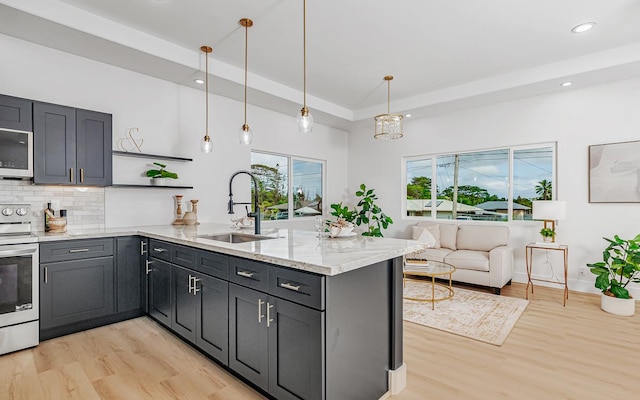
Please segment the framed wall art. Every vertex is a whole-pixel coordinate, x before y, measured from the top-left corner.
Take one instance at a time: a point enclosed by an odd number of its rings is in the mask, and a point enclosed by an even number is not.
[[[640,141],[595,145],[589,146],[589,203],[625,203],[640,202]]]

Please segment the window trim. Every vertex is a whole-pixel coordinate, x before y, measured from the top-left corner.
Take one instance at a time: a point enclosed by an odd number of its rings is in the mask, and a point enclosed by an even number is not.
[[[287,158],[287,195],[288,203],[287,219],[281,219],[278,221],[297,221],[314,218],[316,216],[299,216],[294,218],[294,214],[293,195],[294,191],[293,184],[293,161],[305,161],[319,163],[322,167],[322,177],[321,181],[322,189],[322,200],[321,215],[325,215],[326,206],[325,201],[327,183],[326,160],[317,159],[309,157],[298,156],[289,154],[264,151],[252,149],[250,153],[256,153],[273,156],[283,157]],[[249,170],[251,170],[252,161],[251,161]],[[262,222],[266,222],[270,220],[265,220]]]
[[[437,157],[475,153],[498,150],[508,150],[508,177],[507,202],[508,208],[506,221],[470,221],[481,223],[529,223],[534,221],[513,219],[513,189],[514,155],[515,151],[547,147],[551,147],[552,157],[552,198],[557,200],[557,141],[522,145],[504,146],[490,148],[469,150],[454,152],[448,152],[427,154],[401,157],[401,202],[402,200],[401,209],[402,220],[414,221],[435,220],[442,221],[437,219],[437,202],[432,202],[431,207],[431,215],[427,216],[407,216],[407,161],[431,159],[431,199],[437,199]]]

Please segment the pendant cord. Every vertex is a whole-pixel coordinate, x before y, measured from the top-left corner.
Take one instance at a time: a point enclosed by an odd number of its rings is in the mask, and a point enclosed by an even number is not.
[[[245,25],[245,60],[244,69],[245,67],[244,76],[244,125],[247,125],[247,68],[248,62],[247,64],[248,54],[248,25]]]
[[[388,110],[387,114],[390,114],[390,80],[387,80],[388,86]]]
[[[208,137],[209,119],[209,115],[208,94],[208,86],[209,88],[208,82],[209,78],[208,67],[208,54],[209,53],[205,52],[205,68],[206,72],[205,81],[205,94],[206,102],[205,100],[206,108],[205,112],[206,118],[206,126],[205,130],[206,134],[204,134]]]
[[[306,52],[306,0],[303,0],[303,73],[303,88],[304,92],[303,101],[303,107],[306,108]]]

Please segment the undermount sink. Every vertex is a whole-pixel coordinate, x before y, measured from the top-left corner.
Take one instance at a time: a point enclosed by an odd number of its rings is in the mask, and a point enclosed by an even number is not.
[[[201,235],[196,237],[198,238],[219,241],[229,243],[242,243],[272,239],[275,239],[275,237],[261,236],[245,234],[237,233],[224,233],[226,234],[208,235]]]

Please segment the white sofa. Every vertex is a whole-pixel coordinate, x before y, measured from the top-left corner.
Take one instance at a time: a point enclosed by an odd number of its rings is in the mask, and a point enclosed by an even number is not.
[[[429,247],[406,257],[411,258],[440,261],[453,265],[457,269],[451,278],[455,281],[485,286],[492,288],[496,294],[500,294],[501,288],[505,285],[511,283],[513,272],[513,249],[508,246],[509,227],[501,225],[473,225],[450,223],[439,223],[438,222],[420,222],[412,227],[413,239],[425,242]]]

